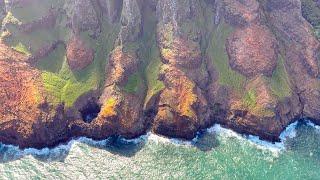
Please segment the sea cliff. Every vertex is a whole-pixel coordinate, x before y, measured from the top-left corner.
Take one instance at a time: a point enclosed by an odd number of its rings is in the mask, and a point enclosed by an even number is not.
[[[280,133],[290,124],[300,118],[310,118],[316,124],[320,124],[319,40],[317,36],[320,28],[320,2],[315,0],[146,0],[0,0],[0,17],[1,27],[0,52],[0,143],[17,145],[22,148],[31,147],[38,148],[57,145],[74,137],[83,136],[99,140],[112,136],[121,136],[127,138],[135,138],[150,130],[158,134],[175,138],[192,139],[201,130],[217,123],[241,133],[257,135],[261,138],[272,141],[278,141]]]

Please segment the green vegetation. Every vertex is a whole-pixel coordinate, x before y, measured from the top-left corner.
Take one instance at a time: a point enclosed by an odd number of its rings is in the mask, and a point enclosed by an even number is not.
[[[71,31],[66,28],[61,28],[58,24],[55,28],[49,30],[45,29],[38,29],[27,34],[24,33],[19,30],[17,26],[9,26],[9,30],[12,34],[13,35],[6,39],[6,43],[13,45],[17,44],[20,42],[26,45],[26,46],[30,46],[30,51],[32,54],[36,52],[46,45],[49,45],[54,42],[58,40],[68,40],[66,39],[61,39],[61,34],[63,31],[65,35],[67,31]],[[65,37],[64,34],[63,37]]]
[[[150,62],[145,71],[147,80],[148,89],[146,98],[146,102],[148,102],[152,96],[156,94],[161,91],[165,87],[163,83],[163,82],[158,80],[159,71],[162,64],[159,51],[155,43],[154,44],[151,49],[150,60]]]
[[[144,22],[144,34],[142,38],[143,44],[141,45],[143,45],[139,54],[139,55],[143,57],[141,58],[147,61],[144,62],[144,78],[146,82],[147,86],[147,94],[145,100],[145,104],[149,102],[150,98],[159,93],[165,87],[163,83],[163,82],[158,80],[159,71],[162,64],[160,56],[160,54],[156,41],[156,25],[157,21],[155,16],[153,14],[155,13],[149,12],[144,13],[146,14],[150,14],[150,16],[146,16],[146,18]],[[147,11],[151,11],[148,8]]]
[[[123,47],[124,51],[129,52],[136,52],[138,56],[142,61],[142,62],[137,72],[130,76],[127,83],[123,88],[125,92],[131,93],[135,93],[145,91],[147,91],[147,94],[145,102],[148,102],[153,95],[157,94],[160,90],[164,88],[164,86],[162,82],[158,80],[159,69],[162,63],[161,62],[159,50],[156,43],[155,27],[157,22],[153,12],[145,12],[151,16],[145,16],[143,27],[144,27],[142,37],[137,40],[137,41],[124,44]],[[147,7],[146,11],[151,11]],[[145,88],[147,85],[147,90]]]
[[[218,72],[219,76],[219,83],[222,85],[228,86],[241,93],[243,88],[244,83],[246,79],[244,76],[237,72],[231,69],[229,65],[229,58],[225,48],[226,40],[228,36],[233,30],[230,26],[223,22],[221,22],[218,27],[217,26],[212,35],[212,39],[209,43],[208,51],[208,55],[210,56],[213,61],[215,68]]]
[[[242,100],[244,105],[248,108],[251,109],[255,108],[257,106],[256,97],[256,93],[254,89],[250,89],[252,90],[247,91],[244,96]]]
[[[315,0],[303,0],[301,1],[302,5],[302,14],[305,19],[313,26],[315,30],[315,33],[319,39],[320,37],[320,8]]]
[[[54,0],[56,1],[48,0],[33,0],[32,2],[31,0],[27,6],[24,5],[23,7],[16,7],[12,9],[12,12],[15,16],[18,19],[23,23],[29,23],[33,21],[38,20],[47,15],[49,11],[51,8],[62,7],[63,5],[63,1],[61,0]]]
[[[63,62],[64,62],[66,51],[64,45],[60,44],[54,51],[47,56],[42,59],[39,62],[38,60],[37,67],[41,70],[43,70],[54,73],[58,73],[62,67]]]
[[[37,20],[46,15],[51,7],[52,8],[61,7],[62,0],[55,1],[47,0],[42,1],[38,0],[32,2],[29,6],[19,7],[12,8],[12,12],[8,12],[4,22],[3,23],[6,29],[12,35],[4,37],[5,42],[10,45],[14,46],[20,43],[20,42],[30,48],[30,53],[32,54],[38,51],[42,47],[50,44],[58,40],[67,41],[71,33],[70,29],[66,27],[66,19],[65,14],[59,11],[57,23],[54,28],[48,29],[38,29],[26,34],[19,29],[19,26],[24,23],[28,23],[32,21]]]
[[[101,116],[103,117],[107,117],[111,116],[116,115],[115,107],[117,103],[116,99],[112,98],[109,98],[104,104],[104,106],[101,111]]]
[[[105,67],[108,57],[109,52],[113,49],[113,43],[119,30],[118,25],[112,26],[105,24],[103,26],[103,31],[100,36],[95,40],[89,37],[84,37],[86,42],[90,42],[92,46],[96,51],[95,56],[93,63],[84,69],[80,71],[74,72],[71,71],[67,63],[65,55],[65,48],[62,46],[58,46],[58,48],[47,57],[43,59],[38,63],[38,67],[44,71],[42,75],[44,85],[47,91],[52,97],[51,101],[54,103],[64,102],[68,107],[72,106],[79,96],[91,90],[98,89],[102,86],[105,78]]]
[[[273,73],[272,77],[270,81],[272,91],[278,98],[283,99],[283,98],[291,96],[292,91],[291,88],[290,84],[289,77],[284,64],[284,60],[282,56],[279,56],[278,63],[277,67]]]
[[[64,45],[60,45],[46,57],[38,61],[36,65],[42,71],[42,77],[45,88],[49,95],[52,103],[58,103],[63,102],[68,106],[72,106],[78,97],[87,92],[94,89],[99,89],[103,84],[105,77],[105,66],[109,56],[109,52],[113,49],[114,42],[119,31],[119,24],[107,24],[103,20],[102,32],[96,40],[90,37],[89,32],[85,32],[80,35],[86,43],[95,50],[94,62],[83,70],[75,72],[71,71],[67,63],[65,55],[66,51]],[[22,33],[18,26],[24,23],[29,23],[42,17],[46,16],[50,8],[57,10],[63,6],[63,0],[54,1],[50,0],[34,0],[30,5],[22,7],[15,7],[11,9],[12,12],[7,13],[3,23],[6,23],[7,34],[12,34],[3,38],[6,43],[10,45],[17,51],[30,55],[38,51],[43,47],[51,44],[57,41],[62,41],[67,43],[70,38],[72,33],[71,29],[66,27],[67,22],[66,15],[62,12],[58,12],[57,23],[53,29],[38,29],[29,33]]]
[[[141,74],[138,72],[134,73],[133,75],[129,76],[128,81],[124,88],[124,91],[128,93],[134,93],[138,92],[139,89],[141,84],[140,84],[143,80],[142,81]]]
[[[52,99],[50,99],[54,104],[58,103],[63,102],[69,107],[73,105],[77,98],[86,92],[97,88],[98,81],[97,77],[91,74],[84,74],[81,78],[79,75],[81,74],[74,73],[70,70],[66,61],[65,60],[62,68],[59,73],[55,73],[44,71],[42,75],[44,86],[49,94],[52,95]]]
[[[31,54],[27,47],[20,42],[15,46],[11,48],[13,48],[13,49],[28,56],[32,55]]]
[[[18,25],[22,24],[22,22],[14,16],[13,16],[12,12],[9,11],[3,20],[3,22],[1,23],[6,24],[11,24]]]

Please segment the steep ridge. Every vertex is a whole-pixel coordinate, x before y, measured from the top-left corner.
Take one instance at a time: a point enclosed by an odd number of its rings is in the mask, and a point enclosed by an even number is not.
[[[84,136],[96,139],[103,139],[114,135],[133,138],[151,130],[158,134],[178,138],[191,139],[195,137],[197,132],[214,124],[218,123],[242,133],[254,134],[271,141],[277,141],[281,132],[287,125],[300,118],[311,118],[315,123],[320,124],[319,59],[319,42],[316,35],[320,24],[320,9],[316,0],[281,0],[277,1],[255,0],[81,0],[58,1],[44,0],[0,0],[1,41],[0,46],[0,98],[3,105],[0,109],[0,142],[18,145],[22,148],[52,146],[76,136]]]

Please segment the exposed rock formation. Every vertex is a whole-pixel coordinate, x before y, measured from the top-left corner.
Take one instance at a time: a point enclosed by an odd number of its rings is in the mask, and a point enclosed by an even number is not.
[[[158,26],[158,37],[161,54],[164,64],[161,69],[160,78],[164,83],[165,87],[160,96],[157,116],[156,114],[153,131],[157,133],[173,137],[178,137],[192,139],[199,129],[209,125],[212,121],[210,121],[210,114],[209,105],[202,90],[197,85],[197,79],[192,74],[196,73],[200,76],[205,76],[208,74],[200,74],[201,68],[202,60],[200,45],[200,40],[202,35],[200,29],[196,27],[188,32],[184,32],[183,25],[195,26],[192,21],[201,17],[200,2],[191,0],[189,1],[178,1],[180,0],[168,1],[158,1],[158,15],[160,19]]]
[[[98,15],[91,1],[85,0],[73,0],[69,1],[66,1],[65,6],[69,23],[74,31],[77,32],[88,30],[93,30],[91,31],[95,32],[100,28]]]
[[[4,105],[0,109],[0,142],[18,145],[23,148],[50,146],[73,137],[85,136],[97,139],[103,139],[115,135],[131,138],[138,136],[149,130],[165,136],[192,139],[198,131],[215,123],[219,123],[242,133],[258,135],[264,139],[276,141],[284,128],[298,118],[310,118],[316,123],[320,124],[319,43],[315,31],[320,19],[320,8],[311,8],[311,15],[305,12],[311,6],[302,0],[304,13],[301,13],[301,0],[280,0],[276,1],[252,0],[90,0],[51,1],[44,5],[40,0],[0,1],[0,20],[3,31],[0,44],[0,103]],[[39,5],[39,12],[19,11],[21,7],[28,9],[35,2]]]
[[[70,39],[67,46],[67,50],[66,54],[68,62],[69,65],[72,70],[80,70],[84,68],[92,63],[94,59],[94,53],[92,49],[85,44],[86,43],[79,38],[81,37],[74,36],[74,37]]]
[[[295,84],[296,91],[299,95],[301,103],[304,108],[303,111],[303,115],[315,119],[319,119],[320,115],[319,110],[320,105],[319,100],[319,59],[318,55],[319,47],[319,42],[313,34],[311,25],[302,17],[301,11],[301,5],[300,1],[294,0],[284,2],[268,2],[270,21],[279,35],[286,41],[282,44],[286,50],[286,56],[285,58],[288,70],[289,70],[290,76]],[[286,25],[282,24],[286,21]],[[273,9],[272,7],[278,7]]]
[[[259,74],[263,74],[271,76],[273,71],[277,65],[278,55],[277,51],[278,51],[277,43],[274,36],[271,32],[266,26],[262,25],[251,25],[244,28],[238,29],[229,37],[227,47],[228,52],[230,56],[230,64],[232,68],[249,77],[255,76]]]
[[[99,0],[98,2],[100,3],[102,10],[104,14],[104,16],[108,21],[113,22],[118,18],[119,14],[120,10],[121,12],[122,1],[116,0]]]
[[[6,54],[15,54],[15,57],[9,56],[6,58],[0,57],[0,95],[1,99],[0,118],[0,141],[4,143],[16,144],[23,148],[26,147],[36,147],[51,146],[68,139],[67,129],[69,121],[65,116],[63,106],[52,106],[47,103],[45,98],[43,85],[42,85],[40,72],[24,62],[16,61],[19,56],[9,48],[5,49],[0,48],[0,51],[6,50]]]

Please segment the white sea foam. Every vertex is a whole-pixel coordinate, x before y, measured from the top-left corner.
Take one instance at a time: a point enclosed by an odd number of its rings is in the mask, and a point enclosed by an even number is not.
[[[288,126],[280,135],[281,142],[282,141],[284,141],[288,138],[292,138],[296,137],[296,128],[298,124],[298,121],[297,121],[293,123]]]
[[[45,156],[49,160],[56,157],[60,155],[66,154],[71,151],[73,146],[78,143],[83,143],[98,147],[104,147],[109,143],[109,139],[98,141],[84,137],[83,137],[69,141],[67,144],[60,145],[54,148],[49,148],[37,149],[31,148],[20,150],[17,146],[7,145],[1,145],[7,149],[8,149],[3,155],[3,160],[16,159],[20,158],[24,156],[34,155],[39,156]],[[291,124],[281,133],[280,138],[281,142],[273,143],[259,139],[259,137],[251,135],[247,136],[238,133],[230,129],[223,128],[221,125],[217,124],[207,129],[207,133],[214,133],[222,137],[227,138],[234,137],[241,141],[245,141],[259,149],[268,150],[276,155],[285,149],[285,142],[288,138],[292,138],[296,137],[296,129],[298,122],[295,122]],[[138,143],[150,141],[157,143],[169,143],[174,145],[191,147],[199,139],[195,138],[190,141],[177,139],[173,138],[168,138],[148,132],[148,133],[137,138],[133,139],[126,139],[122,138],[122,140],[131,143]],[[307,124],[313,127],[320,132],[320,126],[316,125],[310,121],[307,121]]]
[[[261,140],[258,136],[254,136],[252,135],[246,136],[238,133],[230,129],[223,128],[221,125],[217,124],[212,127],[207,129],[208,134],[209,133],[214,133],[220,136],[227,137],[234,137],[242,141],[246,141],[255,146],[256,148],[264,150],[268,150],[277,156],[281,151],[285,150],[285,146],[284,142],[285,142],[287,138],[294,138],[296,135],[296,127],[298,122],[296,122],[291,124],[281,133],[280,138],[280,142],[273,143],[268,141]]]
[[[142,142],[145,142],[147,140],[151,133],[150,132],[146,133],[148,134],[142,135],[141,136],[137,138],[131,139],[122,138],[122,140],[129,143],[133,143],[138,144]]]
[[[12,160],[18,159],[25,156],[32,156],[45,157],[46,160],[50,161],[60,157],[64,155],[67,155],[77,143],[85,143],[90,145],[99,147],[103,146],[107,143],[108,139],[100,141],[96,141],[92,139],[84,137],[79,138],[71,140],[66,144],[62,144],[57,146],[53,148],[43,148],[41,149],[29,148],[21,150],[18,146],[8,145],[0,145],[3,147],[7,149],[7,150],[3,155],[2,159],[3,161]]]
[[[168,138],[161,136],[151,133],[148,133],[147,140],[150,141],[157,143],[170,143],[175,145],[184,146],[190,146],[192,145],[192,141],[186,141],[178,139],[172,138]]]
[[[320,126],[315,124],[309,120],[307,120],[307,125],[311,126],[317,130],[319,133],[320,131]]]

